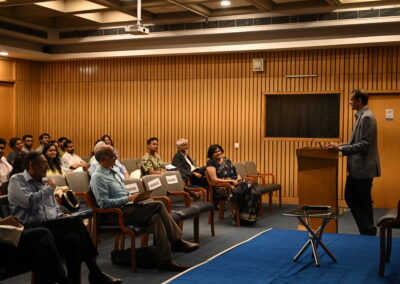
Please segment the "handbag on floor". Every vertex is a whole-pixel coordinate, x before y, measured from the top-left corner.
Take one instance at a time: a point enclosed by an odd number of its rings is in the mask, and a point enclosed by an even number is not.
[[[136,262],[137,266],[142,268],[149,269],[156,268],[158,264],[158,260],[157,251],[155,246],[150,246],[146,247],[136,248]],[[131,266],[131,249],[129,248],[124,250],[120,250],[114,249],[111,253],[111,259],[113,264],[127,266]]]

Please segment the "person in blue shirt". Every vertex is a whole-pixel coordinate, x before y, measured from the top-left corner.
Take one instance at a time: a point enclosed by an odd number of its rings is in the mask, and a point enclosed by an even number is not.
[[[175,271],[184,271],[187,267],[177,264],[171,260],[171,250],[189,252],[199,248],[198,244],[188,242],[182,239],[182,232],[177,225],[166,209],[163,203],[158,201],[150,202],[139,206],[132,203],[138,195],[129,195],[121,178],[116,171],[113,170],[117,156],[112,146],[104,145],[94,154],[100,165],[92,177],[90,183],[91,189],[95,197],[97,204],[102,208],[121,208],[124,214],[124,220],[126,224],[132,225],[139,224],[146,225],[153,234],[155,244],[157,248],[159,260],[159,268]],[[113,222],[117,223],[117,220],[110,220]]]
[[[62,212],[54,197],[55,183],[51,180],[43,180],[46,176],[48,166],[46,158],[41,154],[37,152],[29,152],[25,158],[25,171],[14,175],[10,180],[9,185],[9,192],[8,196],[10,209],[12,215],[18,217],[26,228],[41,226],[49,229],[53,236],[60,254],[65,257],[69,281],[74,284],[81,284],[81,262],[84,261],[89,269],[89,283],[94,284],[105,283],[121,283],[121,279],[116,279],[102,272],[94,260],[98,253],[81,219],[70,216],[68,217]]]

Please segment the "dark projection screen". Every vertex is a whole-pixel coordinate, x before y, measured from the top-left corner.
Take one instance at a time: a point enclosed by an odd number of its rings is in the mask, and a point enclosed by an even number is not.
[[[340,94],[324,94],[286,95],[282,95],[266,95],[266,137],[287,137],[310,138],[338,138],[339,134]]]

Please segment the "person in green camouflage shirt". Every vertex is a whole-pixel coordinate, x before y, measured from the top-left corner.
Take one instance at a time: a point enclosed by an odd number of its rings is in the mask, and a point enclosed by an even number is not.
[[[164,164],[160,156],[156,154],[156,153],[158,149],[158,138],[154,137],[153,137],[147,140],[147,153],[142,157],[141,164],[141,168],[143,171],[144,175],[155,174],[161,174],[166,171]]]

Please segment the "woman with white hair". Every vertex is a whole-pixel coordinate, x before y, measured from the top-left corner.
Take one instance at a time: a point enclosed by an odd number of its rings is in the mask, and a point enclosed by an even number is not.
[[[195,166],[195,164],[188,154],[189,144],[188,139],[182,138],[176,142],[177,152],[174,156],[172,161],[172,165],[174,165],[179,171],[184,181],[188,183],[189,179],[192,185],[207,186],[207,183],[204,175],[205,167],[199,168]]]

